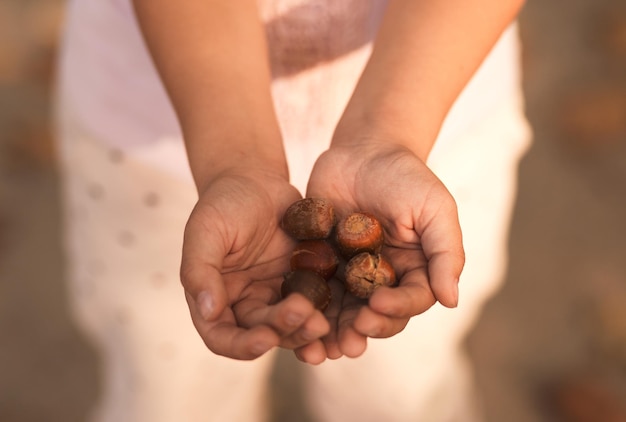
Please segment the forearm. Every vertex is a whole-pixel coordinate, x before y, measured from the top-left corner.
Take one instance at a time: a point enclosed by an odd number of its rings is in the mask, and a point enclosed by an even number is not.
[[[422,0],[390,0],[388,7],[375,42],[372,54],[335,133],[333,145],[361,142],[363,138],[392,140],[409,148],[425,161],[434,143],[444,119],[455,100],[503,31],[514,20],[524,0],[444,0],[440,1]]]
[[[251,166],[271,168],[287,176],[287,170],[280,132],[274,111],[270,90],[270,75],[265,37],[254,0],[237,1],[223,0],[188,0],[181,2],[166,0],[134,0],[135,10],[148,47],[177,114],[184,136],[192,172],[199,189],[218,173],[232,166]]]

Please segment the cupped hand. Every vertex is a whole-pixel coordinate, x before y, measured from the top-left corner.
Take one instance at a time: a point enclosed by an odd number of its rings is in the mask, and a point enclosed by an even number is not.
[[[382,254],[389,259],[397,272],[398,286],[393,288],[381,287],[367,300],[360,300],[344,292],[339,282],[334,282],[333,292],[335,296],[326,313],[331,325],[331,331],[324,339],[327,356],[333,359],[345,355],[354,357],[364,353],[368,337],[389,337],[401,331],[412,317],[425,311],[438,301],[446,307],[456,307],[458,300],[458,282],[464,263],[462,237],[455,201],[443,184],[415,154],[404,147],[391,143],[368,140],[358,144],[333,146],[318,159],[312,173],[307,190],[307,196],[328,198],[333,202],[340,217],[357,210],[370,212],[380,220],[385,230],[385,243]],[[304,346],[295,352],[302,360],[306,360],[309,353],[313,356],[313,346]]]
[[[254,359],[276,346],[294,349],[305,345],[314,350],[324,349],[319,338],[329,332],[329,324],[325,317],[300,295],[292,295],[280,302],[280,286],[284,274],[289,268],[289,259],[294,243],[279,227],[280,218],[289,205],[301,197],[282,175],[270,171],[247,169],[229,169],[216,178],[202,191],[188,221],[185,231],[181,269],[181,277],[194,326],[209,349],[218,354],[237,359]],[[316,362],[323,357],[312,357]]]

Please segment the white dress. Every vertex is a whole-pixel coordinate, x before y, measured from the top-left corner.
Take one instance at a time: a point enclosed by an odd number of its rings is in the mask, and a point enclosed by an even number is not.
[[[102,355],[103,395],[93,418],[104,421],[263,421],[267,377],[274,359],[272,352],[253,362],[239,362],[210,354],[192,326],[178,277],[183,227],[196,199],[178,123],[141,37],[129,0],[70,0],[65,35],[60,57],[58,103],[60,159],[64,180],[69,285],[75,318]],[[427,163],[457,199],[468,261],[460,282],[460,306],[453,311],[437,305],[411,321],[404,331],[391,339],[371,340],[362,358],[330,361],[314,368],[304,365],[306,398],[319,421],[463,421],[480,420],[472,396],[471,372],[460,346],[485,302],[500,285],[506,265],[508,227],[515,194],[517,163],[528,146],[530,135],[523,115],[516,26],[508,29],[450,111]],[[371,43],[385,7],[385,1],[337,0],[259,0],[260,15],[266,24],[273,74],[272,91],[294,184],[304,193],[308,175],[317,156],[328,147],[332,132],[371,50]]]

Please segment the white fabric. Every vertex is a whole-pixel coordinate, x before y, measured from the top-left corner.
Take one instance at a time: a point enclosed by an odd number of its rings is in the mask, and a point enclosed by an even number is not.
[[[529,146],[530,131],[520,111],[522,107],[518,95],[501,104],[493,114],[475,125],[463,135],[452,139],[431,158],[430,166],[449,189],[457,201],[466,255],[466,265],[460,280],[459,307],[451,311],[438,304],[423,314],[413,318],[400,335],[387,339],[369,341],[366,353],[358,359],[328,362],[318,367],[307,368],[310,408],[319,410],[319,420],[324,422],[357,421],[363,422],[384,420],[397,421],[471,422],[481,420],[470,398],[474,395],[471,375],[461,343],[478,317],[485,302],[501,285],[506,267],[508,232],[516,190],[518,161]]]
[[[193,183],[184,182],[159,169],[109,147],[84,131],[67,108],[62,108],[60,149],[65,203],[65,228],[68,259],[68,278],[71,302],[75,320],[95,346],[102,365],[102,396],[92,419],[97,422],[139,422],[262,421],[265,407],[266,381],[273,360],[271,353],[253,362],[235,361],[210,354],[193,327],[178,275],[184,225],[197,196]]]
[[[186,180],[191,179],[176,117],[144,44],[129,0],[69,0],[66,27],[60,63],[59,89],[86,129],[106,143],[156,165]],[[336,122],[349,98],[356,81],[370,53],[371,43],[386,3],[382,0],[364,2],[360,0],[258,0],[260,13],[266,24],[275,79],[272,90],[289,160],[300,164],[291,168],[295,184],[303,192],[312,165],[311,160],[327,147]],[[518,44],[516,28],[514,24],[505,33],[455,104],[445,122],[438,143],[464,131],[475,121],[487,114],[495,105],[514,94],[519,81]],[[305,66],[297,73],[284,72],[289,55],[297,56],[292,67],[309,62],[306,56],[315,56],[310,67]]]
[[[83,129],[69,108],[62,107],[61,153],[65,192],[70,289],[76,319],[100,351],[103,364],[103,398],[95,420],[109,422],[150,422],[227,420],[248,422],[263,420],[264,393],[272,360],[272,353],[254,362],[239,362],[215,356],[208,352],[192,326],[178,277],[183,226],[196,197],[194,185],[104,144]],[[390,339],[370,341],[367,352],[360,358],[327,362],[317,367],[306,367],[306,392],[321,421],[462,421],[481,420],[473,414],[471,374],[459,344],[476,319],[483,304],[499,287],[506,266],[508,228],[515,192],[517,163],[528,146],[529,134],[517,96],[512,98],[465,135],[451,140],[445,149],[432,156],[432,167],[457,198],[468,260],[460,284],[460,306],[453,311],[437,306],[413,319],[402,333]]]
[[[60,150],[65,195],[68,263],[71,298],[76,319],[102,355],[103,396],[94,418],[102,422],[239,421],[263,421],[267,376],[271,368],[273,353],[253,362],[239,362],[215,356],[208,352],[192,326],[178,277],[183,228],[196,197],[176,119],[144,47],[128,0],[71,0],[61,58],[59,94]],[[306,367],[305,394],[320,421],[469,421],[481,419],[473,406],[471,373],[459,344],[476,319],[485,300],[499,287],[506,264],[506,241],[515,191],[517,163],[528,145],[529,136],[520,99],[516,27],[510,27],[452,109],[427,163],[453,193],[458,203],[468,262],[461,279],[459,309],[449,310],[437,306],[412,321],[402,333],[388,340],[371,340],[364,357],[327,362],[317,367]],[[320,57],[333,56],[336,60],[298,69],[299,64],[276,68],[272,88],[294,183],[303,193],[313,162],[324,149],[367,56],[384,2],[317,0],[259,0],[260,8],[271,41],[274,36],[278,46],[271,57],[320,45],[281,44],[293,26],[314,30],[312,22],[326,22],[355,38],[336,51],[320,51]],[[346,18],[347,5],[362,7],[352,20]]]

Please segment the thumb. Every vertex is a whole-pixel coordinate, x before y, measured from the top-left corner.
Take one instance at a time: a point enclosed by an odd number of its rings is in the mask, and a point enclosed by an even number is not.
[[[431,288],[437,300],[446,307],[456,307],[458,303],[458,283],[465,261],[465,256],[462,239],[462,234],[458,216],[456,204],[451,197],[449,201],[436,212],[423,231],[421,238],[423,250],[428,262],[428,271]]]
[[[219,270],[208,263],[197,260],[187,259],[183,258],[181,266],[181,281],[190,301],[190,306],[195,306],[198,314],[206,321],[212,321],[217,319],[227,305],[227,296],[221,274]]]
[[[192,216],[186,227],[183,244],[183,249],[180,272],[181,282],[191,303],[195,305],[199,315],[205,320],[212,321],[218,317],[227,305],[227,296],[221,272],[223,261],[227,253],[226,241],[217,229],[201,225],[195,225]]]

